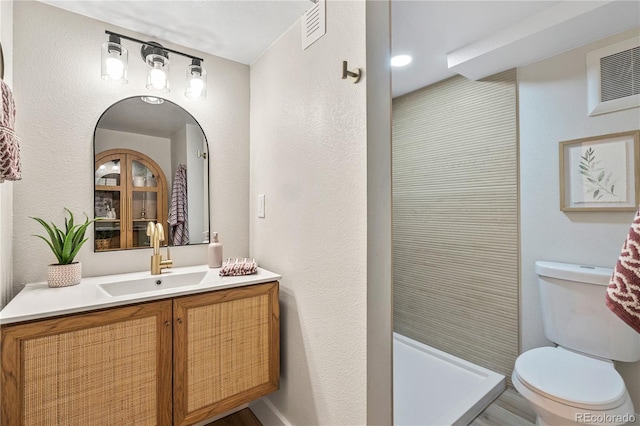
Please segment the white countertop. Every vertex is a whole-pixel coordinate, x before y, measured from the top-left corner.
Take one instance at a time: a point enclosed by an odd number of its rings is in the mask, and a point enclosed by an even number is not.
[[[27,284],[22,291],[11,300],[0,313],[0,324],[6,324],[55,316],[162,299],[197,293],[274,281],[280,280],[281,276],[258,267],[257,274],[244,276],[224,277],[219,276],[219,268],[210,268],[206,265],[166,269],[159,275],[151,275],[149,271],[97,277],[83,278],[80,284],[68,287],[50,288],[46,282],[41,283]],[[194,272],[206,272],[205,276],[198,284],[180,287],[163,289],[119,296],[110,296],[98,285],[115,281],[124,281],[148,278],[159,278],[190,273]]]

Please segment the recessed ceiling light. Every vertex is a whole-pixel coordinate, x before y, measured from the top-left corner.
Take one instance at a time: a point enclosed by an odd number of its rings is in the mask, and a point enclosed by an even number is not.
[[[408,65],[412,61],[412,57],[408,55],[396,55],[391,58],[391,65],[395,67],[399,67]]]

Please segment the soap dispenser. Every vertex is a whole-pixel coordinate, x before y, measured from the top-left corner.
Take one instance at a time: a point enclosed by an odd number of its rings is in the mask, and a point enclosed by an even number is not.
[[[217,268],[222,266],[222,244],[218,241],[218,232],[213,232],[211,237],[211,241],[208,247],[208,264],[210,268]]]

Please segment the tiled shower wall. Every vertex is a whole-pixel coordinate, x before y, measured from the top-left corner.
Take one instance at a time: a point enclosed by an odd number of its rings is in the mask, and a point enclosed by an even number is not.
[[[516,70],[510,70],[479,81],[471,81],[458,75],[393,100],[393,184],[394,330],[399,333],[492,370],[509,376],[518,353],[518,147]]]

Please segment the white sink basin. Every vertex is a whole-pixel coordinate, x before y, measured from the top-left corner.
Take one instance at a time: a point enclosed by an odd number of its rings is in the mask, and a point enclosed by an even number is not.
[[[195,285],[200,284],[207,272],[203,271],[176,275],[163,274],[151,277],[124,281],[120,281],[98,284],[99,287],[111,296],[121,296],[133,294]]]

